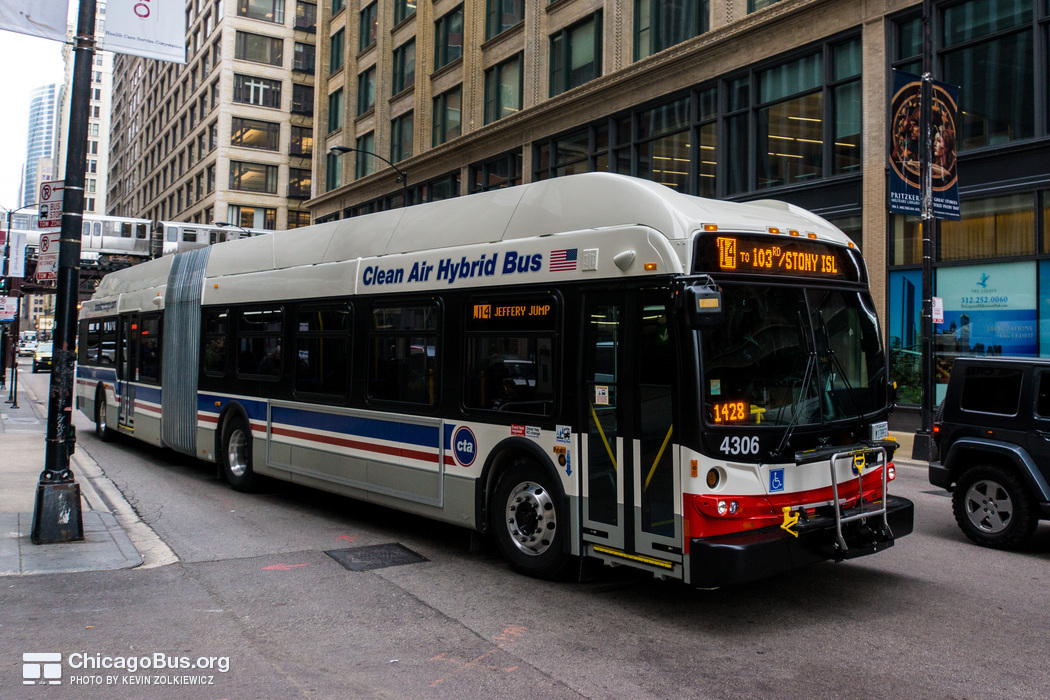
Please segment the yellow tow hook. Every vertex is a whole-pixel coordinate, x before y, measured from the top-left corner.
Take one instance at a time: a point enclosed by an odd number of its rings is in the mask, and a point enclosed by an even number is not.
[[[784,521],[780,526],[780,528],[797,538],[799,534],[791,529],[797,524],[800,518],[799,513],[792,513],[791,507],[784,506],[782,509],[784,517]]]

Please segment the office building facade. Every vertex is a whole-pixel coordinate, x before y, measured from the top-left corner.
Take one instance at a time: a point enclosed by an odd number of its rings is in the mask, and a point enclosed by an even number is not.
[[[38,190],[41,180],[52,179],[54,159],[56,155],[57,136],[56,106],[60,97],[61,87],[58,83],[37,88],[31,93],[25,162],[23,170],[21,206],[33,205],[38,201]],[[47,166],[41,170],[41,161]]]
[[[186,65],[180,65],[123,55],[117,56],[115,65],[107,214],[199,223],[223,221],[247,228],[282,229],[308,224],[310,214],[301,206],[311,192],[310,162],[313,136],[313,87],[316,4],[291,0],[193,0],[186,5]]]

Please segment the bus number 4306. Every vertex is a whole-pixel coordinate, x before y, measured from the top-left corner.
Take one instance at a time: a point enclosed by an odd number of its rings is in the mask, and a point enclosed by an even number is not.
[[[723,439],[720,447],[720,451],[725,454],[738,455],[758,454],[759,450],[759,440],[758,436],[728,436]]]

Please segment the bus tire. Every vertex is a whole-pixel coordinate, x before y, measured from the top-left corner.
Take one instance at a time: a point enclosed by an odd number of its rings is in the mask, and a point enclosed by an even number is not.
[[[107,405],[104,389],[99,389],[96,393],[94,423],[95,421],[95,433],[99,440],[103,442],[110,442],[114,440],[116,436],[115,431],[109,427],[107,415]]]
[[[257,478],[252,468],[252,439],[251,432],[243,418],[235,415],[225,421],[222,434],[222,450],[220,457],[224,473],[232,488],[238,491],[247,492],[253,491],[256,486]]]
[[[491,519],[492,530],[501,550],[513,569],[525,575],[545,579],[557,579],[566,573],[573,558],[565,550],[565,538],[558,528],[568,527],[568,516],[561,493],[551,486],[551,478],[533,462],[525,461],[510,466],[499,478],[494,492]]]

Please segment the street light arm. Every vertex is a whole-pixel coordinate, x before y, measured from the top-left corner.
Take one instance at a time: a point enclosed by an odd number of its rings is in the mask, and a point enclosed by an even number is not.
[[[407,172],[403,170],[386,158],[376,153],[360,149],[341,146],[334,146],[329,149],[329,152],[340,155],[352,152],[367,154],[379,159],[388,165],[398,173],[396,181],[407,187]]]

